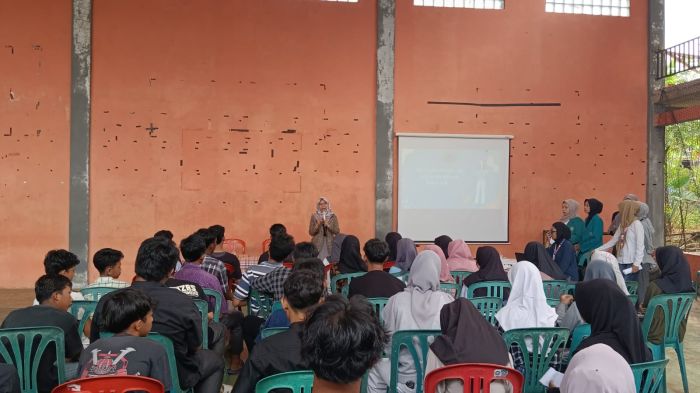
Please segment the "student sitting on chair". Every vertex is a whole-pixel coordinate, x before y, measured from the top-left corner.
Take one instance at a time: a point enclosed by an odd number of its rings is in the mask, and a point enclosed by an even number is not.
[[[71,252],[63,249],[58,249],[49,251],[44,258],[45,275],[62,275],[68,278],[72,283],[75,273],[75,268],[80,262],[77,256]],[[85,300],[83,296],[80,292],[72,291],[70,293],[72,300]],[[33,305],[41,304],[39,300],[35,298]]]
[[[95,253],[93,257],[93,263],[100,275],[92,284],[88,285],[88,288],[98,287],[121,288],[126,288],[131,284],[117,279],[121,276],[121,266],[124,255],[121,251],[109,248],[103,248]]]

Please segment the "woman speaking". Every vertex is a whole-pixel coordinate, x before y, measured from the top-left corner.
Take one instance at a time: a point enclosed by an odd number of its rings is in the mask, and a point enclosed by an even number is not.
[[[328,199],[321,196],[317,204],[317,210],[311,217],[309,229],[309,233],[312,237],[312,242],[319,251],[318,258],[322,260],[330,256],[334,236],[339,233],[339,226],[337,217],[332,211]]]

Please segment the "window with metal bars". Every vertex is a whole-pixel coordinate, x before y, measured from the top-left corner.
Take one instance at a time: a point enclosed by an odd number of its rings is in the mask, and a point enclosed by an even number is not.
[[[630,6],[631,0],[545,0],[545,11],[553,13],[581,14],[590,15],[630,17]]]
[[[416,6],[438,7],[451,8],[464,8],[487,9],[504,9],[505,0],[413,0],[413,5]]]

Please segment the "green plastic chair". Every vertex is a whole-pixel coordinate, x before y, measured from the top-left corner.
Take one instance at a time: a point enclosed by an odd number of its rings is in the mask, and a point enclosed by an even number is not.
[[[671,346],[675,350],[678,360],[685,393],[688,393],[688,387],[683,342],[680,341],[679,333],[681,323],[687,319],[691,309],[695,297],[695,293],[680,293],[676,294],[667,294],[655,296],[649,301],[644,319],[642,323],[642,332],[644,338],[652,352],[654,360],[660,360],[665,358],[665,350],[666,346]],[[664,337],[661,344],[654,344],[648,341],[648,335],[655,314],[657,309],[661,309],[664,317]],[[664,370],[663,386],[666,386],[665,381],[665,372]]]
[[[38,393],[38,370],[40,360],[49,345],[55,347],[57,379],[59,385],[65,382],[65,349],[64,332],[59,327],[35,327],[31,328],[0,329],[0,356],[5,363],[14,365],[19,375],[21,393]]]
[[[81,293],[86,300],[99,301],[102,296],[106,294],[119,289],[120,288],[104,287],[92,287],[90,288],[84,288],[80,290]]]
[[[455,281],[458,285],[462,285],[462,283],[468,276],[472,274],[472,272],[466,271],[451,271],[450,273],[455,280]]]
[[[343,296],[348,297],[349,291],[349,285],[352,279],[358,277],[362,276],[366,274],[366,272],[357,272],[359,273],[354,273],[338,274],[332,277],[331,282],[331,293],[334,294],[338,293],[339,282],[344,282],[340,290],[340,292]]]
[[[628,291],[630,295],[637,295],[638,293],[638,282],[636,281],[625,281],[626,286]]]
[[[665,385],[661,385],[664,381],[663,376],[665,372],[666,366],[669,361],[668,359],[663,359],[650,362],[634,364],[630,365],[635,378],[636,391],[640,393],[660,393],[664,391]]]
[[[287,331],[290,328],[286,327],[278,327],[274,328],[268,328],[262,329],[261,334],[261,338],[264,339],[273,335]]]
[[[382,312],[388,300],[388,298],[367,298],[368,302],[372,305],[377,316],[381,323],[382,322],[383,322],[382,316]]]
[[[636,294],[631,294],[627,296],[631,303],[635,305],[637,304],[638,299],[638,295]]]
[[[84,337],[84,333],[83,333],[85,325],[92,316],[93,315],[98,302],[96,301],[82,300],[84,301],[77,300],[73,300],[70,308],[69,309],[69,313],[75,317],[79,322],[78,333],[82,339]]]
[[[583,340],[591,336],[591,325],[586,323],[578,326],[572,331],[572,339],[568,355],[565,360],[565,363],[568,364],[577,348],[578,348]]]
[[[467,299],[471,299],[475,298],[474,293],[477,289],[486,288],[486,295],[480,297],[496,297],[504,300],[504,291],[511,288],[511,283],[504,281],[484,281],[477,283],[473,284],[467,287]]]
[[[546,300],[547,304],[551,307],[555,307],[560,303],[560,299],[559,298],[553,299],[555,298],[547,298]]]
[[[546,392],[546,387],[539,383],[539,379],[547,372],[553,359],[557,352],[565,347],[570,333],[567,328],[531,328],[527,329],[515,329],[507,331],[502,335],[508,349],[514,344],[521,348],[524,355],[525,367],[525,381],[523,393],[542,393]],[[532,351],[528,350],[526,340],[531,342]]]
[[[427,355],[430,343],[428,342],[429,338],[439,336],[442,332],[439,330],[401,330],[394,333],[391,340],[391,373],[390,382],[388,388],[388,393],[397,393],[398,376],[399,368],[399,355],[403,347],[411,354],[416,371],[415,388],[415,393],[422,393],[425,374]]]
[[[266,393],[276,389],[282,389],[291,390],[292,393],[311,393],[313,383],[314,375],[312,371],[294,371],[277,374],[264,378],[257,382],[255,389],[255,393]]]
[[[543,283],[544,292],[547,299],[556,299],[558,305],[561,294],[569,294],[572,286],[572,284],[567,281],[563,280],[544,280]]]
[[[213,319],[215,322],[219,322],[220,318],[222,305],[225,300],[221,292],[208,288],[204,288],[203,290],[206,296],[215,298],[215,303]]]
[[[168,365],[171,378],[171,387],[169,391],[171,393],[193,393],[193,388],[183,389],[180,385],[174,348],[172,341],[167,337],[158,333],[152,332],[146,337],[162,345],[165,349],[168,360]]]
[[[405,283],[403,284],[407,284],[408,282],[409,273],[407,272],[403,272],[403,271],[401,272],[391,273],[393,276],[399,279]]]
[[[470,301],[491,325],[496,326],[496,314],[503,306],[503,299],[496,297],[483,297],[481,298],[469,299]]]
[[[457,293],[460,289],[462,285],[455,283],[442,283],[441,281],[440,285],[440,289],[441,291],[446,293],[453,297],[457,297]]]
[[[202,340],[202,348],[208,349],[208,308],[209,304],[205,301],[200,299],[194,299],[194,302],[198,309],[200,313],[201,318]]]
[[[264,294],[254,289],[251,289],[249,303],[247,309],[249,315],[255,315],[263,319],[267,319],[271,313],[274,301],[273,297]],[[252,307],[254,303],[258,308],[258,312],[253,312]]]

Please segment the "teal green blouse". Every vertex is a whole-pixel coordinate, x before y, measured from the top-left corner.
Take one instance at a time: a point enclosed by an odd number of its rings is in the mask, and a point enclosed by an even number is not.
[[[585,224],[583,220],[579,217],[574,217],[568,221],[567,225],[571,232],[570,242],[575,245],[580,243],[583,238],[583,235],[585,231]]]
[[[583,234],[581,239],[580,246],[580,253],[583,254],[601,246],[603,243],[603,222],[599,215],[597,214],[593,216],[587,225],[585,225]]]

